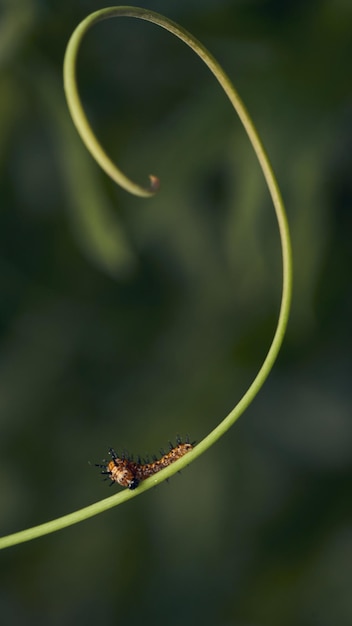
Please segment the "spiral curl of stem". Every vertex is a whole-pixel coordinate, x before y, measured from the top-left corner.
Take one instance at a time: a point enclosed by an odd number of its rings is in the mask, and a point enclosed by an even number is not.
[[[179,38],[195,52],[208,67],[227,95],[242,123],[257,157],[273,202],[280,234],[282,261],[282,292],[280,310],[276,329],[268,352],[255,378],[238,403],[223,420],[186,455],[154,476],[143,481],[137,489],[132,491],[125,490],[82,509],[43,524],[0,538],[0,549],[18,544],[59,530],[87,519],[133,498],[172,476],[200,456],[222,436],[226,433],[248,407],[260,390],[272,369],[282,344],[288,321],[292,294],[292,256],[289,229],[284,206],[278,185],[269,160],[253,123],[235,88],[228,77],[215,59],[196,38],[176,23],[161,15],[147,9],[127,6],[117,6],[99,10],[91,14],[80,23],[72,35],[66,50],[64,62],[64,84],[68,106],[77,129],[86,146],[103,170],[117,183],[127,191],[141,197],[150,197],[158,191],[159,179],[153,175],[149,177],[150,183],[148,187],[138,185],[121,172],[107,155],[93,133],[83,109],[78,91],[76,77],[76,64],[79,48],[86,33],[97,22],[107,19],[121,17],[131,17],[147,21],[159,26]]]

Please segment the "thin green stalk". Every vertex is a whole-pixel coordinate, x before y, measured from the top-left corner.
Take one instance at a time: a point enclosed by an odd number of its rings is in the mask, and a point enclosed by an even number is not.
[[[70,40],[66,51],[64,63],[64,83],[68,105],[74,122],[84,142],[98,163],[110,177],[126,190],[138,196],[153,196],[158,187],[158,178],[151,175],[149,188],[136,184],[121,172],[109,158],[97,140],[88,122],[79,97],[76,79],[76,63],[78,51],[84,35],[97,22],[109,18],[126,16],[149,21],[165,29],[183,41],[202,59],[216,78],[229,98],[245,129],[259,162],[272,199],[277,219],[281,243],[283,271],[282,276],[282,293],[279,317],[275,333],[266,357],[254,380],[239,402],[215,429],[210,433],[192,450],[180,459],[154,476],[141,483],[135,491],[126,490],[78,511],[38,526],[0,538],[0,549],[33,539],[77,523],[129,500],[165,480],[192,462],[218,440],[236,421],[257,395],[269,374],[279,353],[287,326],[291,301],[292,285],[292,260],[289,230],[282,198],[269,160],[247,111],[231,82],[217,62],[201,43],[181,27],[168,19],[154,12],[141,8],[121,6],[103,9],[89,15],[75,30]]]

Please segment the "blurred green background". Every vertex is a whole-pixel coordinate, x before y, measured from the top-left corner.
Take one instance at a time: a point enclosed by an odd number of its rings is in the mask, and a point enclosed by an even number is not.
[[[62,64],[66,43],[81,18],[106,4],[90,0],[0,0],[0,232],[1,338],[0,361],[0,529],[2,535],[53,519],[112,494],[91,463],[104,459],[108,446],[143,454],[156,452],[178,433],[200,440],[227,414],[253,379],[269,346],[278,314],[281,270],[278,235],[274,215],[260,171],[241,127],[222,92],[201,62],[181,43],[157,27],[128,18],[98,24],[86,37],[79,59],[79,83],[89,117],[108,152],[127,174],[144,185],[150,172],[161,176],[162,188],[155,200],[132,198],[106,178],[82,146],[67,111],[62,86]],[[138,4],[164,13],[194,33],[212,52],[232,78],[253,117],[277,173],[287,207],[293,238],[295,267],[294,304],[287,338],[276,369],[252,406],[224,439],[178,477],[120,507],[62,532],[1,552],[0,619],[2,624],[48,625],[147,624],[226,626],[348,626],[352,623],[351,424],[352,88],[352,3],[348,0],[169,0]]]

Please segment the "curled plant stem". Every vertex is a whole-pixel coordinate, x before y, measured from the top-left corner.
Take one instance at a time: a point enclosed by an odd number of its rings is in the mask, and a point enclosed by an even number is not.
[[[278,355],[287,326],[292,294],[292,261],[290,237],[286,215],[280,192],[268,158],[249,115],[231,82],[217,62],[201,43],[181,27],[160,14],[141,8],[123,6],[106,8],[93,13],[81,22],[74,32],[67,47],[64,64],[64,82],[68,105],[74,122],[85,144],[98,163],[110,177],[126,190],[138,196],[147,197],[155,194],[158,187],[158,179],[154,176],[150,176],[150,186],[146,188],[139,186],[122,173],[108,157],[94,135],[83,110],[78,92],[76,80],[76,63],[78,51],[83,37],[92,26],[99,21],[110,18],[127,16],[151,22],[165,29],[183,41],[203,60],[220,84],[230,100],[246,131],[260,165],[272,199],[277,219],[281,243],[283,271],[282,276],[282,295],[278,323],[273,339],[265,359],[254,380],[239,402],[214,430],[210,433],[191,451],[171,465],[145,481],[134,491],[126,490],[78,511],[38,526],[0,538],[0,549],[33,539],[77,523],[133,498],[168,478],[192,462],[218,440],[236,421],[254,399],[268,376]]]

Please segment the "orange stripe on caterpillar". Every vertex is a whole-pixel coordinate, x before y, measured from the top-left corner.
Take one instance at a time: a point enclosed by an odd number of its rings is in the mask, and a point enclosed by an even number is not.
[[[155,474],[164,468],[167,467],[186,454],[193,448],[195,442],[191,443],[187,440],[184,444],[178,436],[176,447],[170,443],[170,450],[159,459],[156,459],[151,462],[142,463],[139,458],[136,462],[131,458],[125,456],[119,457],[115,451],[110,447],[109,453],[112,457],[110,461],[106,461],[105,464],[96,464],[97,467],[103,468],[102,474],[107,476],[112,480],[111,484],[117,483],[132,490],[136,488],[140,482]]]

